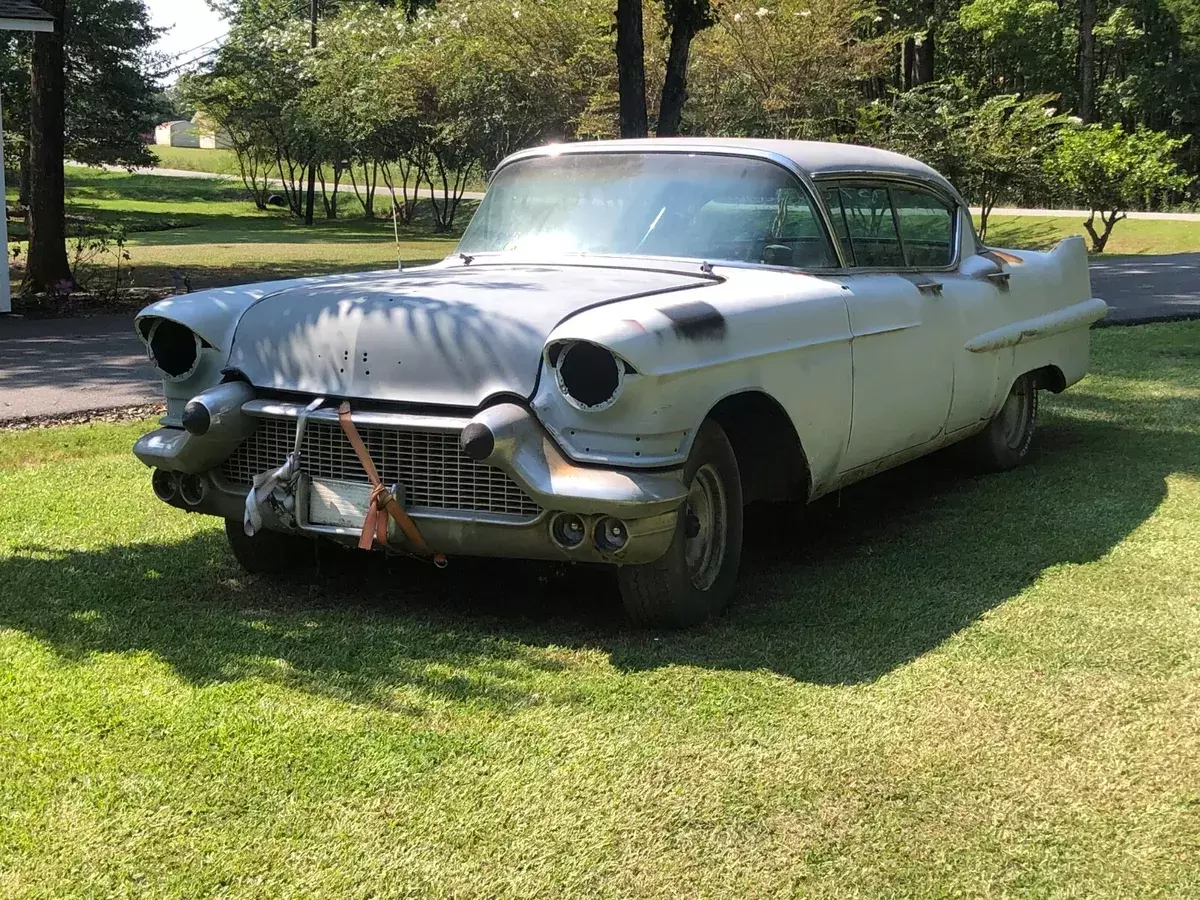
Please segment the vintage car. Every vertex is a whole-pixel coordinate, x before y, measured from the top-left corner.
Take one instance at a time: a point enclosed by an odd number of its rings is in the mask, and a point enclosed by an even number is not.
[[[631,618],[652,626],[687,626],[723,609],[737,590],[744,504],[758,500],[811,499],[960,440],[983,466],[999,471],[1020,464],[1031,451],[1040,389],[1060,392],[1085,376],[1091,325],[1106,314],[1106,304],[1091,297],[1085,244],[1072,237],[1048,252],[998,250],[981,244],[961,195],[932,168],[894,153],[850,145],[760,140],[674,139],[548,145],[504,160],[452,258],[420,269],[304,279],[205,291],[152,304],[135,324],[164,380],[168,411],[159,428],[136,443],[158,498],[181,509],[223,517],[234,557],[252,573],[285,572],[313,556],[314,539],[423,557],[440,565],[457,554],[611,564]]]

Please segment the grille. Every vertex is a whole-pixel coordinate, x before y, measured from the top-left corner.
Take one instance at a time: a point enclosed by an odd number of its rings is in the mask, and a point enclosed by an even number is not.
[[[482,512],[532,519],[542,511],[503,470],[476,462],[462,453],[457,434],[359,426],[358,430],[385,485],[403,484],[407,506],[431,509]],[[256,430],[222,466],[222,475],[232,484],[251,485],[255,475],[282,466],[295,443],[296,423],[290,419],[261,419]],[[370,481],[338,424],[308,421],[301,450],[301,469],[311,477],[365,483]]]

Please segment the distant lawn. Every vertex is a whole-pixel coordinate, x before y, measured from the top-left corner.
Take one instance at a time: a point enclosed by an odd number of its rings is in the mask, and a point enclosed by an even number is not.
[[[164,168],[226,175],[241,178],[236,156],[232,150],[210,150],[186,148],[172,148],[155,146],[149,149],[158,159],[158,166]],[[469,190],[481,191],[486,189],[486,182],[477,171],[468,184]],[[350,189],[348,178],[346,188]]]
[[[1131,219],[1119,222],[1112,234],[1103,256],[1200,252],[1200,222]],[[996,247],[1047,249],[1066,237],[1074,235],[1086,236],[1082,218],[1018,216],[992,216],[989,225],[988,243]]]
[[[241,177],[236,155],[232,150],[216,149],[201,149],[156,146],[148,148],[157,159],[157,165],[162,168],[235,176]]]
[[[968,477],[938,458],[908,466],[817,504],[803,524],[756,516],[737,604],[722,620],[692,633],[648,635],[625,628],[606,571],[453,560],[449,570],[366,559],[292,587],[242,575],[230,560],[217,522],[177,512],[152,499],[147,471],[128,454],[139,425],[0,434],[0,894],[7,897],[834,898],[1184,898],[1200,896],[1200,322],[1096,332],[1095,375],[1060,398],[1048,398],[1032,464],[1007,475]]]
[[[128,245],[135,287],[169,287],[186,274],[194,289],[286,277],[396,266],[397,250],[390,219],[363,219],[361,206],[353,194],[340,196],[339,220],[326,220],[318,194],[318,218],[311,229],[281,210],[259,211],[251,204],[241,183],[107,172],[78,168],[67,169],[69,230],[94,231],[104,226],[121,225],[129,232]],[[465,201],[456,232],[448,235],[434,233],[427,202],[412,225],[401,227],[400,253],[406,265],[434,262],[451,253],[475,203]],[[107,283],[112,260],[103,268],[92,266],[94,283]],[[23,236],[23,223],[13,222],[13,238]],[[379,209],[387,210],[387,199],[379,198]],[[14,276],[19,277],[20,259]]]

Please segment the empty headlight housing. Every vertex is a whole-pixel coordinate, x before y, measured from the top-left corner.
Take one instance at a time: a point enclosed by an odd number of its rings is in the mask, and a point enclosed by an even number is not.
[[[548,355],[560,392],[576,408],[586,411],[597,411],[605,409],[612,405],[620,396],[628,366],[609,350],[586,341],[571,341],[550,347]]]
[[[157,319],[145,334],[150,360],[168,381],[183,381],[194,373],[199,363],[202,343],[198,335],[185,326],[167,319]]]

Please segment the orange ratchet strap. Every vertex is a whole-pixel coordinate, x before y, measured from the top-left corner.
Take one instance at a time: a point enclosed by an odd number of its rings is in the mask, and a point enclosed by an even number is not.
[[[431,556],[438,567],[446,566],[446,555],[432,552],[416,524],[388,489],[383,485],[368,450],[352,420],[349,402],[343,402],[338,409],[339,424],[354,450],[372,486],[369,507],[364,521],[358,547],[365,550],[372,549],[376,541],[384,546],[388,546],[388,517],[394,518],[409,542],[423,554]]]

